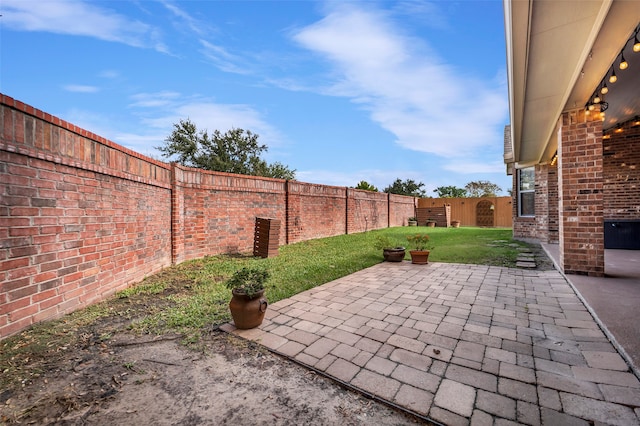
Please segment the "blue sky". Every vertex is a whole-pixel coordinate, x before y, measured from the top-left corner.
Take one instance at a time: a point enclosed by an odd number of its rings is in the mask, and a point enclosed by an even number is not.
[[[296,170],[300,181],[352,187],[364,179],[382,190],[397,178],[421,181],[430,196],[438,185],[464,186],[468,181],[489,180],[503,187],[503,196],[511,185],[502,162],[503,126],[509,122],[502,3],[498,0],[485,1],[202,1],[140,1],[0,0],[0,91],[5,94],[146,155],[164,160],[157,150],[179,120],[189,118],[201,129],[225,131],[233,127],[252,130],[269,149],[264,158],[270,162],[279,161]]]

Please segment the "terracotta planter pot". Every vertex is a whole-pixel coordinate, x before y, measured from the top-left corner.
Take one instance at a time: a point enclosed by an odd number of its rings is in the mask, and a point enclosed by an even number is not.
[[[405,249],[403,248],[387,248],[383,249],[383,256],[385,261],[394,262],[401,262],[404,260],[405,254]]]
[[[436,226],[436,222],[428,222],[427,221],[426,226],[430,227],[434,227]]]
[[[451,224],[451,226],[455,228],[459,228],[460,226],[460,221],[452,221]]]
[[[245,293],[239,293],[235,290],[232,290],[232,298],[229,304],[235,327],[239,329],[247,329],[254,328],[260,325],[263,321],[268,304],[267,300],[263,296],[265,291],[263,290],[257,293],[250,299]]]
[[[423,251],[419,250],[411,250],[410,253],[413,265],[414,264],[427,264],[428,262],[428,257],[430,253],[430,251],[426,250]]]
[[[408,221],[408,226],[417,226],[417,221]]]

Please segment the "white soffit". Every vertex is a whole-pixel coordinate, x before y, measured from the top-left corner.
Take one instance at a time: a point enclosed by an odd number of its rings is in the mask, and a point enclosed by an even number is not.
[[[559,116],[563,110],[576,82],[581,76],[583,65],[588,58],[593,44],[608,11],[611,1],[570,1],[538,0],[531,3],[529,40],[525,88],[523,102],[523,114],[519,141],[513,141],[519,145],[517,161],[520,166],[539,163],[542,159],[550,139],[555,136],[554,131]],[[518,31],[514,23],[513,30]]]

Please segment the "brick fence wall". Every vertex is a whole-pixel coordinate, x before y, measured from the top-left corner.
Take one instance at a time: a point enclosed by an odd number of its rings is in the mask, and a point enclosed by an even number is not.
[[[4,95],[0,95],[0,307],[0,338],[13,334],[35,322],[54,318],[103,299],[170,265],[196,258],[230,252],[250,252],[253,247],[255,216],[281,220],[280,244],[406,224],[407,218],[415,214],[415,198],[322,185],[204,171],[153,160]]]

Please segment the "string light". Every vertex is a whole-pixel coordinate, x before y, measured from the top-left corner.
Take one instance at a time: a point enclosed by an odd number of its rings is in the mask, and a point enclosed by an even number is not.
[[[629,41],[633,40],[632,50],[637,53],[640,52],[640,42],[639,38],[640,28],[640,23],[634,31],[632,36],[625,42],[617,58],[613,62],[609,70],[605,75],[585,106],[585,113],[587,114],[595,109],[595,104],[599,104],[601,116],[604,122],[604,111],[608,108],[608,104],[604,100],[604,95],[609,92],[609,88],[607,85],[607,79],[610,84],[613,84],[617,82],[618,78],[615,71],[615,64],[619,58],[619,62],[618,69],[623,70],[628,69],[629,65],[624,55],[624,50],[627,48]],[[590,53],[590,60],[593,53]]]
[[[619,68],[622,70],[624,70],[628,68],[628,63],[624,57],[624,55],[622,51],[621,52],[621,61],[619,65]]]

